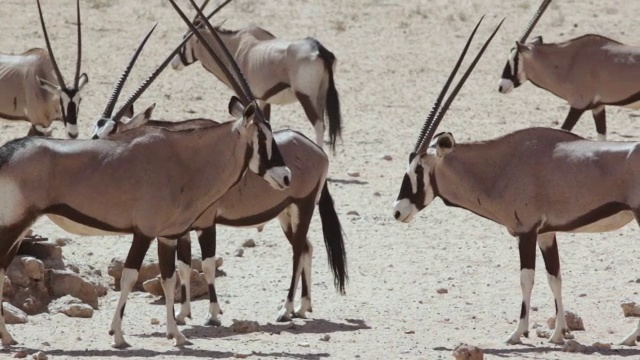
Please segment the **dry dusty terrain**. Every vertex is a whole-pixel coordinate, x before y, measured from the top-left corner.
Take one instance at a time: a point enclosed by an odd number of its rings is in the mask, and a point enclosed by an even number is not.
[[[229,29],[255,23],[284,38],[316,37],[339,58],[335,81],[341,97],[344,123],[343,142],[331,158],[330,186],[347,239],[350,279],[346,297],[335,293],[323,248],[320,223],[316,215],[309,236],[315,247],[313,273],[313,311],[311,320],[295,320],[295,327],[275,323],[278,307],[286,293],[290,278],[291,250],[276,221],[262,231],[221,228],[218,245],[228,277],[219,278],[216,285],[224,312],[222,328],[201,327],[207,308],[206,299],[194,302],[194,319],[182,329],[194,345],[176,349],[164,335],[165,323],[150,325],[151,317],[164,318],[164,305],[143,293],[135,293],[127,307],[124,328],[132,349],[112,350],[108,328],[118,293],[110,291],[91,320],[44,315],[31,317],[27,325],[8,326],[16,339],[31,352],[42,349],[54,359],[95,358],[229,358],[240,352],[253,352],[252,358],[277,358],[448,359],[459,341],[484,347],[487,358],[540,359],[640,358],[639,349],[614,346],[612,351],[592,354],[568,354],[534,335],[521,346],[507,346],[504,342],[516,323],[521,304],[517,243],[503,228],[463,210],[445,207],[438,199],[408,225],[395,222],[390,213],[417,132],[468,35],[481,14],[488,14],[471,51],[475,52],[501,18],[508,18],[449,112],[440,129],[453,132],[458,142],[488,139],[528,126],[559,126],[569,108],[563,101],[529,83],[507,96],[497,93],[497,83],[509,51],[539,1],[529,0],[434,0],[430,1],[368,0],[295,1],[291,0],[236,0],[221,15]],[[160,24],[141,57],[124,92],[129,93],[180,39],[185,27],[165,0],[82,0],[84,43],[83,68],[90,76],[80,114],[81,137],[87,137],[114,81],[141,37],[156,21]],[[580,343],[616,343],[636,325],[637,319],[624,318],[619,304],[624,298],[638,299],[638,227],[632,224],[617,232],[559,236],[566,308],[582,315],[587,331],[574,333]],[[547,43],[591,32],[600,33],[628,43],[640,43],[640,29],[634,14],[640,13],[640,1],[562,0],[553,4],[533,34],[543,34]],[[225,121],[229,90],[197,64],[180,73],[168,69],[139,101],[139,108],[157,102],[155,118],[178,119],[201,116]],[[0,51],[17,53],[32,47],[44,47],[34,0],[1,0],[0,5]],[[46,0],[43,5],[56,55],[67,78],[72,77],[75,52],[74,2],[70,0]],[[104,271],[112,258],[124,258],[130,243],[130,236],[91,238],[72,237],[74,242],[63,249],[67,262],[88,263]],[[553,313],[553,301],[539,256],[531,324],[544,324]],[[611,140],[639,139],[640,125],[635,111],[612,109],[608,111]],[[289,127],[314,135],[299,105],[273,108],[272,118],[275,129]],[[232,319],[258,320],[262,331],[239,336],[229,329]],[[27,134],[27,125],[3,121],[0,135],[3,142]],[[34,226],[37,233],[52,238],[69,235],[43,219]],[[592,139],[596,131],[588,113],[574,130]],[[234,250],[247,238],[256,238],[257,247],[246,251],[243,258],[232,257]],[[361,172],[358,178],[348,177],[350,170]],[[448,294],[437,294],[438,288],[448,288]],[[392,156],[391,162],[380,158],[384,153]],[[54,136],[64,136],[59,124]],[[9,357],[12,352],[0,352],[0,358]],[[329,333],[328,343],[319,339]]]

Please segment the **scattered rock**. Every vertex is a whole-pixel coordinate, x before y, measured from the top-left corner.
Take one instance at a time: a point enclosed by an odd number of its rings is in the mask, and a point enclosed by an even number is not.
[[[482,349],[472,345],[466,344],[459,344],[453,351],[453,355],[456,360],[484,360]]]
[[[585,330],[583,322],[580,316],[575,313],[571,312],[572,311],[565,310],[565,319],[567,323],[568,329],[573,331],[576,330]],[[555,329],[556,319],[555,317],[552,317],[547,320],[547,324],[549,327],[549,329]]]
[[[67,295],[77,298],[96,309],[98,308],[98,298],[96,290],[92,284],[84,279],[79,275],[73,272],[66,270],[46,270],[45,279],[47,286],[55,297],[61,297]]]
[[[348,172],[347,170],[347,175],[351,177],[360,177],[360,172],[351,170],[350,170]]]
[[[306,342],[302,342],[298,344],[301,347],[306,347],[304,348],[310,347],[310,343]]]
[[[239,353],[235,353],[234,356],[235,358],[239,358],[242,359],[247,358],[253,354],[252,352],[237,352]]]
[[[244,250],[241,248],[239,248],[235,250],[234,255],[236,257],[243,257],[244,253]]]
[[[23,359],[21,358],[26,358],[28,354],[26,350],[23,349],[16,352],[13,356],[14,358],[18,358]]]
[[[562,335],[565,340],[571,340],[575,339],[575,335],[574,335],[571,333],[566,333]]]
[[[153,325],[158,325],[160,324],[160,320],[157,318],[151,318],[150,323]]]
[[[244,334],[253,332],[258,331],[259,325],[259,323],[255,321],[248,321],[232,319],[232,321],[231,330],[237,333],[241,333]]]
[[[43,262],[46,269],[64,270],[64,263],[62,257],[62,252],[61,247],[50,241],[44,241],[42,242],[23,242],[18,250],[17,255],[26,255],[37,258]]]
[[[163,289],[162,289],[160,277],[157,277],[143,282],[143,290],[155,296],[164,296]]]
[[[216,268],[220,268],[223,264],[224,262],[223,258],[219,257],[216,257],[215,260],[215,266]]]
[[[446,294],[448,293],[448,289],[444,288],[439,288],[438,290],[437,288],[437,293],[440,294]]]
[[[36,280],[42,280],[44,275],[45,268],[43,262],[33,257],[25,256],[26,257],[21,257],[20,261],[21,261],[24,267],[26,275],[31,279]]]
[[[254,248],[256,245],[255,241],[252,239],[248,239],[243,242],[242,247],[247,248]]]
[[[358,211],[352,210],[351,210],[347,212],[347,215],[359,216],[360,215]]]
[[[48,357],[44,352],[40,351],[32,355],[32,359],[37,360],[47,360],[48,358]]]
[[[28,322],[27,314],[23,311],[7,302],[3,302],[2,305],[4,313],[4,319],[6,324],[23,324]]]
[[[382,154],[380,157],[380,159],[388,161],[390,161],[394,158],[391,155],[387,154]]]
[[[381,196],[381,193],[377,191],[376,191],[372,193],[374,194],[373,195],[378,197]]]
[[[575,353],[579,353],[584,351],[585,350],[585,346],[574,340],[570,340],[566,341],[562,349],[563,352]]]
[[[630,301],[626,301],[621,304],[625,318],[626,317],[640,317],[640,307],[636,302]]]
[[[77,274],[81,273],[80,272],[80,268],[75,264],[66,264],[65,267],[65,269],[69,270]]]
[[[550,338],[550,332],[546,330],[538,329],[537,328],[536,333],[539,338],[542,338],[546,339]]]
[[[25,267],[22,261],[22,256],[16,256],[12,261],[7,269],[6,273],[10,280],[13,285],[23,287],[28,287],[31,281],[31,279],[27,276]]]
[[[328,342],[330,339],[331,338],[329,334],[327,334],[323,335],[320,339],[320,341]]]
[[[69,238],[57,238],[54,242],[56,245],[62,247],[67,245],[73,241]]]
[[[147,262],[142,265],[139,271],[137,280],[136,285],[139,286],[146,281],[154,278],[160,274],[158,262]],[[108,266],[108,275],[113,277],[118,287],[122,274],[124,267],[124,261],[116,258],[113,258],[111,262]]]
[[[55,300],[49,304],[49,311],[51,314],[62,313],[70,317],[91,318],[93,315],[94,310],[91,306],[84,303],[80,299],[67,295]]]
[[[205,274],[199,272],[194,269],[191,269],[190,280],[190,290],[191,298],[194,299],[204,295],[208,294],[208,284],[204,275]],[[158,276],[143,283],[143,290],[155,296],[165,297],[161,282],[161,277]],[[176,286],[174,290],[174,298],[176,302],[180,302],[182,297],[181,284],[179,277],[177,282],[176,280]]]
[[[605,343],[596,342],[592,344],[592,347],[597,350],[609,350],[612,348],[611,344]]]
[[[4,282],[2,292],[3,290],[3,297],[8,299],[13,297],[15,293],[14,290],[13,285],[10,278],[8,276],[4,276]]]

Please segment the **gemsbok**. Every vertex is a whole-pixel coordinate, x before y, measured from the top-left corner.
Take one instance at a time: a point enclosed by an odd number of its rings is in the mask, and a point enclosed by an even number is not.
[[[335,56],[317,40],[310,37],[293,41],[277,38],[267,30],[254,26],[247,27],[237,30],[227,30],[217,26],[216,32],[233,55],[247,79],[267,119],[270,119],[270,104],[283,105],[298,101],[314,128],[317,144],[323,148],[325,127],[325,111],[328,119],[329,131],[329,142],[334,152],[337,138],[341,136],[342,125],[339,96],[334,83],[334,74],[337,61]],[[202,41],[192,37],[174,58],[171,64],[174,69],[179,70],[200,60],[203,67],[226,85],[231,86],[223,76],[219,65],[208,55]],[[205,32],[204,36],[214,49],[218,46],[213,42],[211,32]],[[195,22],[198,26],[200,20],[196,18]]]
[[[0,214],[0,303],[5,271],[17,251],[25,231],[40,217],[46,214],[58,215],[66,219],[63,228],[71,233],[93,231],[95,235],[132,233],[135,237],[145,239],[159,238],[158,248],[163,288],[167,294],[167,337],[175,339],[176,346],[188,343],[184,335],[178,330],[173,311],[173,295],[169,290],[175,287],[175,261],[176,239],[187,233],[203,213],[241,179],[247,170],[255,173],[275,188],[285,190],[289,185],[291,176],[274,141],[269,123],[265,121],[241,73],[231,59],[225,73],[240,98],[231,98],[230,107],[243,115],[237,120],[198,130],[173,131],[161,128],[144,127],[114,135],[108,140],[64,140],[39,137],[28,137],[11,141],[0,147],[0,193],[3,205]],[[112,117],[113,109],[125,80],[124,72],[117,83],[100,120],[118,120],[157,77],[161,71],[154,71]],[[16,344],[0,316],[0,332],[3,345]],[[129,70],[155,26],[141,43],[125,72]]]
[[[79,0],[76,1],[77,13],[77,48],[76,69],[72,88],[67,86],[61,73],[54,56],[44,21],[39,0],[37,4],[42,28],[47,49],[33,48],[21,54],[0,54],[0,118],[8,120],[25,120],[30,122],[32,126],[28,135],[42,135],[49,136],[52,130],[51,125],[54,120],[62,120],[66,128],[67,136],[74,139],[78,136],[77,118],[81,99],[80,93],[88,81],[86,73],[80,73],[82,48],[81,41],[81,25]]]
[[[283,130],[274,133],[274,137],[287,165],[292,170],[292,179],[289,188],[283,191],[272,190],[261,179],[249,173],[203,214],[193,228],[199,230],[198,238],[202,254],[202,267],[209,286],[209,312],[204,325],[219,326],[221,310],[215,289],[216,224],[237,227],[258,227],[277,217],[286,236],[293,248],[293,269],[290,287],[277,319],[279,321],[290,321],[292,316],[304,318],[312,310],[311,299],[311,278],[312,246],[306,237],[316,203],[319,209],[328,261],[334,275],[334,286],[344,295],[347,278],[346,254],[341,226],[327,185],[328,158],[322,149],[300,133],[292,130]],[[118,335],[116,341],[122,347],[128,345],[122,336],[122,317],[127,298],[137,279],[139,268],[149,246],[148,239],[134,238],[123,272],[120,287],[121,294],[112,322],[112,332]],[[181,280],[182,305],[176,317],[178,324],[184,324],[187,317],[191,318],[190,289],[190,275],[191,247],[189,234],[185,234],[178,241],[177,253],[178,261],[178,273]],[[112,129],[116,134],[142,125],[167,128],[173,130],[197,129],[220,125],[210,120],[198,119],[176,122],[150,120],[148,114],[116,124]],[[302,295],[300,307],[294,311],[293,302],[300,277],[302,281]],[[190,28],[195,28],[178,7],[174,5]],[[108,138],[110,134],[103,133],[97,136]]]
[[[433,134],[478,58],[472,64],[441,108],[441,102],[466,51],[466,47],[425,122],[409,161],[394,208],[394,217],[401,222],[410,222],[418,212],[431,203],[435,197],[440,197],[446,205],[463,208],[506,227],[509,233],[518,238],[521,273],[522,300],[519,324],[506,342],[513,344],[521,342],[521,336],[528,336],[528,328],[531,293],[533,287],[537,244],[543,255],[549,284],[555,300],[557,322],[549,341],[560,344],[567,329],[561,293],[560,263],[556,236],[556,232],[604,232],[618,229],[633,220],[640,221],[640,194],[637,190],[640,179],[640,143],[590,141],[566,131],[546,128],[530,128],[517,131],[495,139],[476,143],[456,144],[452,133]],[[640,332],[640,323],[621,343],[625,345],[634,345]]]
[[[545,0],[530,23],[525,32],[511,52],[499,83],[499,91],[506,94],[528,80],[535,85],[552,93],[568,102],[570,109],[561,127],[563,130],[571,131],[583,113],[591,110],[599,140],[606,140],[606,124],[605,105],[618,106],[640,110],[640,46],[630,46],[600,35],[588,34],[564,42],[545,44],[541,36],[533,38],[530,42],[525,43],[534,26],[551,0]]]

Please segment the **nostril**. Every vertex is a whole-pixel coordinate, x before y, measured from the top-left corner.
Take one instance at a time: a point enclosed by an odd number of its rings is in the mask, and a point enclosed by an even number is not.
[[[284,180],[284,184],[287,186],[291,185],[290,184],[290,181],[289,176],[285,176],[283,180]]]
[[[401,215],[402,214],[398,211],[397,210],[394,214],[395,219],[399,219],[399,218]]]

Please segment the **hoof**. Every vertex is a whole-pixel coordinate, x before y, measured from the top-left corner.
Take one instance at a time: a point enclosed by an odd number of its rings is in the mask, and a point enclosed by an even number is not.
[[[509,345],[515,345],[522,344],[522,342],[520,338],[515,338],[515,339],[512,337],[505,342]]]
[[[278,322],[290,322],[292,320],[290,315],[285,314],[280,314],[276,320]]]
[[[8,341],[3,340],[2,343],[4,347],[16,345],[19,343],[16,340],[12,339],[11,339]]]
[[[179,325],[186,325],[186,320],[185,322],[184,318],[176,318],[176,324]]]
[[[564,340],[563,338],[557,339],[551,338],[547,341],[550,343],[552,343],[558,345],[564,345]]]
[[[630,339],[626,339],[617,344],[619,345],[633,347],[637,345],[636,340],[634,339],[628,340]]]
[[[523,334],[523,335],[525,338],[529,338],[529,331],[525,331]]]
[[[299,312],[295,312],[292,317],[294,318],[303,319],[307,319],[306,314]]]
[[[220,327],[221,325],[221,321],[217,319],[213,318],[208,318],[204,323],[205,327],[206,326]]]
[[[176,341],[175,346],[177,347],[181,347],[191,345],[193,345],[193,343],[185,339],[186,340],[180,341],[181,342]]]
[[[120,343],[112,343],[111,347],[117,349],[123,349],[131,347],[131,345],[125,341],[124,341]]]

